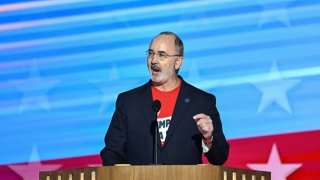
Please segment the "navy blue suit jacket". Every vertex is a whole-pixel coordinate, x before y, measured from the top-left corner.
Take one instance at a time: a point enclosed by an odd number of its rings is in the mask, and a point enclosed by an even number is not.
[[[159,136],[157,149],[158,155],[158,162],[165,165],[202,164],[202,149],[201,140],[202,136],[197,127],[196,123],[192,117],[200,112],[210,116],[213,121],[214,130],[213,135],[214,138],[212,148],[205,155],[211,164],[221,165],[227,160],[229,151],[229,145],[226,141],[222,128],[220,117],[216,107],[216,100],[214,96],[194,87],[182,80],[180,91],[177,100],[165,141],[162,147]],[[155,114],[152,108],[152,104],[151,81],[142,86],[126,92],[119,94],[116,103],[116,108],[107,132],[105,138],[105,146],[100,153],[104,166],[122,163],[137,165],[147,165],[153,163],[153,130],[152,125],[155,118]]]

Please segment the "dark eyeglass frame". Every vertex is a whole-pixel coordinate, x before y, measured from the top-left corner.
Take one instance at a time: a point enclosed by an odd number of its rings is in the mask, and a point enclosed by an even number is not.
[[[182,55],[170,55],[163,51],[154,52],[153,50],[148,50],[146,51],[148,58],[151,58],[155,56],[155,55],[159,55],[157,56],[162,60],[164,60],[170,57],[178,57]]]

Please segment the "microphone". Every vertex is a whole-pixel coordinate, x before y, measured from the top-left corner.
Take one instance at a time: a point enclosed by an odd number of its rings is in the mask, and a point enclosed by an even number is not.
[[[158,100],[154,100],[152,104],[152,108],[155,113],[158,113],[160,111],[161,107],[161,102]]]
[[[155,113],[154,130],[154,164],[157,165],[158,165],[157,147],[158,135],[158,128],[157,115],[161,108],[161,102],[158,100],[154,100],[152,104],[152,108]]]

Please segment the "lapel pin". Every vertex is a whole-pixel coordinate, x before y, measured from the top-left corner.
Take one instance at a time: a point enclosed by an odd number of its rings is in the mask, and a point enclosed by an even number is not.
[[[185,102],[188,103],[190,102],[190,98],[185,98]]]

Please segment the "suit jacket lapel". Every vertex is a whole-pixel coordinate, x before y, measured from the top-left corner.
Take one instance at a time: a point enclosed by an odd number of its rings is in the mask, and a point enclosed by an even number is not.
[[[180,77],[182,81],[181,84],[180,91],[177,98],[176,103],[172,117],[165,141],[163,148],[165,146],[172,136],[175,130],[179,125],[183,119],[183,116],[185,111],[189,104],[190,100],[191,99],[189,90],[188,85],[184,80]]]

